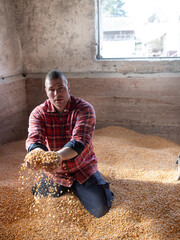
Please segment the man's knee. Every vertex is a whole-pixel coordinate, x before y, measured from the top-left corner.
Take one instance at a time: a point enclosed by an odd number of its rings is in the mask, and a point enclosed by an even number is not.
[[[99,218],[105,215],[110,209],[114,198],[114,194],[112,192],[109,188],[109,183],[105,181],[102,177],[99,172],[97,172],[88,179],[84,184],[79,184],[76,180],[73,187],[74,191],[76,194],[80,199],[87,211],[97,218]]]
[[[97,218],[101,218],[102,217],[109,211],[111,207],[108,207],[107,204],[100,204],[102,205],[97,205],[95,210],[94,208],[93,211],[90,212],[89,210],[89,212]]]
[[[99,218],[105,215],[110,209],[111,208],[114,197],[114,195],[110,189],[105,187],[106,186],[101,186],[101,188],[99,192],[101,192],[101,194],[99,198],[98,197],[94,197],[94,199],[91,203],[91,210],[88,210],[91,214],[98,218]]]

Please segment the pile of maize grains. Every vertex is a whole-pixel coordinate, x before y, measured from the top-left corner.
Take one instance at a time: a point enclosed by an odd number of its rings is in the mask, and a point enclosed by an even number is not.
[[[177,175],[177,166],[175,163],[180,150],[179,145],[164,139],[153,136],[147,136],[119,127],[108,127],[95,131],[94,140],[94,150],[98,158],[99,169],[106,180],[110,182],[110,186],[115,196],[112,208],[106,215],[99,219],[95,218],[86,211],[78,199],[73,193],[69,192],[61,197],[57,198],[44,197],[35,199],[31,193],[31,188],[35,181],[40,177],[41,171],[30,171],[26,169],[21,170],[26,153],[24,146],[24,140],[13,142],[0,146],[0,239],[5,240],[17,240],[26,239],[30,240],[89,239],[97,240],[108,239],[122,239],[159,240],[180,239],[180,183],[176,181]]]

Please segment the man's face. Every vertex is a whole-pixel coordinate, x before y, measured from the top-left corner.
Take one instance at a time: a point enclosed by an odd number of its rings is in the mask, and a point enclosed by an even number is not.
[[[57,78],[59,79],[51,79],[53,80],[46,79],[45,85],[45,89],[47,96],[56,109],[61,113],[63,112],[65,108],[70,96],[69,92],[70,90],[69,86],[66,81],[61,78]]]

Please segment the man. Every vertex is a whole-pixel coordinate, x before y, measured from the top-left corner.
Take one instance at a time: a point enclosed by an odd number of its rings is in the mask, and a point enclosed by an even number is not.
[[[29,122],[28,137],[26,141],[27,152],[40,150],[41,151],[55,151],[58,155],[60,160],[60,164],[56,164],[54,169],[50,166],[46,165],[42,179],[33,188],[33,194],[40,196],[48,196],[59,197],[70,189],[77,195],[84,206],[91,214],[98,218],[99,218],[106,214],[111,207],[113,199],[113,194],[109,188],[109,183],[104,180],[97,168],[97,160],[93,149],[92,140],[96,121],[94,109],[88,102],[70,95],[70,87],[66,78],[63,73],[53,70],[46,75],[45,82],[45,90],[48,98],[45,102],[34,109],[30,115]],[[27,163],[28,167],[35,169],[31,162]]]

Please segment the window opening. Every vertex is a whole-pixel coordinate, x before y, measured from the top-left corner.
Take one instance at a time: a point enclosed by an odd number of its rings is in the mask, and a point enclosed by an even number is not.
[[[98,52],[97,59],[110,58],[180,58],[180,0],[97,0],[98,6]]]

